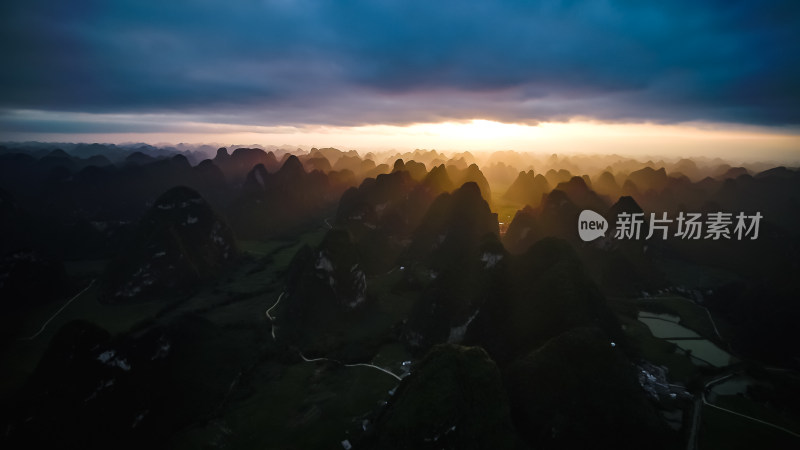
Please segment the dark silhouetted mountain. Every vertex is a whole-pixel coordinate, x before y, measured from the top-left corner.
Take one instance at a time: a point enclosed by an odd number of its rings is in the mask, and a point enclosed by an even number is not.
[[[539,207],[528,211],[533,214],[519,216],[519,220],[523,220],[526,224],[514,224],[516,217],[509,226],[510,235],[506,237],[505,241],[513,251],[522,251],[527,245],[545,237],[559,237],[575,242],[577,238],[577,223],[580,210],[563,191],[555,189],[542,197],[542,202]],[[530,217],[536,219],[532,224]]]
[[[97,155],[102,155],[108,158],[115,163],[124,163],[126,157],[130,155],[132,151],[112,145],[105,145],[95,143],[91,144],[78,144],[68,152],[73,156],[81,158],[88,158]]]
[[[21,250],[30,251],[58,259],[71,258],[104,257],[114,248],[117,238],[118,222],[108,227],[100,223],[93,224],[82,215],[84,202],[90,201],[95,197],[76,198],[73,179],[67,180],[54,178],[39,185],[38,189],[22,192],[24,200],[20,202],[9,193],[0,190],[0,199],[3,203],[0,207],[0,230],[4,238],[0,244],[0,251],[4,254]],[[95,188],[94,195],[102,195],[104,192]]]
[[[375,164],[374,161],[367,159],[363,160],[357,156],[352,156],[346,155],[339,158],[333,165],[333,170],[349,170],[359,176],[375,168]]]
[[[427,169],[425,164],[421,162],[417,162],[413,160],[410,160],[405,163],[404,170],[408,171],[412,178],[417,181],[421,181],[423,179],[427,176]]]
[[[239,378],[243,370],[252,363],[252,351],[241,344],[242,339],[251,340],[258,338],[252,330],[225,332],[207,320],[195,315],[186,315],[114,338],[106,331],[89,322],[73,321],[63,326],[54,337],[12,411],[12,425],[3,442],[11,448],[35,447],[104,449],[112,442],[115,448],[165,448],[174,433],[213,414],[230,393],[230,381]]]
[[[198,284],[215,278],[225,266],[238,255],[232,232],[225,222],[217,216],[206,202],[197,192],[185,187],[176,187],[162,194],[141,221],[129,246],[109,265],[103,285],[103,299],[108,302],[120,302],[184,294],[196,288]]]
[[[755,175],[755,179],[772,178],[777,178],[788,179],[797,178],[798,175],[796,171],[791,170],[783,166],[777,167],[760,172]]]
[[[223,147],[217,149],[216,154],[214,160],[220,162],[221,162],[230,158],[230,154],[228,152],[227,148]]]
[[[518,172],[516,168],[503,162],[496,162],[486,167],[485,165],[482,170],[487,180],[489,181],[490,185],[495,187],[495,190],[506,190],[513,182],[516,179]]]
[[[109,333],[94,324],[83,321],[73,321],[61,328],[51,341],[36,370],[25,386],[20,397],[28,401],[19,401],[11,423],[16,423],[4,440],[12,448],[24,448],[29,445],[64,447],[100,448],[100,442],[96,441],[98,435],[109,431],[107,427],[112,427],[118,432],[122,423],[113,423],[120,419],[106,412],[106,421],[99,410],[87,417],[83,413],[86,399],[97,389],[104,385],[102,378],[104,367],[97,359],[96,351],[103,345],[107,345],[110,339]]]
[[[210,159],[205,159],[192,169],[191,181],[190,186],[196,189],[212,206],[216,210],[223,211],[225,207],[231,199],[232,191],[221,169]]]
[[[35,240],[33,220],[28,213],[19,206],[10,193],[0,188],[0,236],[4,236],[0,243],[0,255],[5,255],[11,253],[16,252],[25,248],[31,248]]]
[[[659,193],[668,183],[666,171],[663,167],[656,170],[649,166],[646,166],[641,169],[630,173],[627,178],[627,181],[630,181],[636,185],[639,190],[646,192],[651,189]]]
[[[793,261],[780,261],[787,266],[784,270],[772,272],[756,282],[730,282],[712,292],[706,302],[714,313],[725,319],[737,332],[732,336],[731,343],[735,351],[760,360],[795,368],[800,367],[800,352],[795,344],[797,337],[797,322],[800,318],[800,306],[797,302],[796,288],[797,284],[795,280],[798,267],[797,259]],[[798,239],[785,243],[787,253],[795,255],[800,251]]]
[[[434,166],[423,181],[423,185],[425,186],[437,195],[445,192],[449,192],[453,190],[455,186],[448,174],[447,170],[443,164],[442,165]]]
[[[447,167],[448,174],[453,181],[454,186],[461,186],[466,183],[475,183],[479,188],[482,196],[490,206],[492,203],[492,199],[491,190],[488,182],[476,164],[472,164],[464,169],[459,169],[453,166]]]
[[[218,151],[216,156],[213,161],[222,171],[225,175],[227,180],[236,185],[241,184],[244,180],[246,176],[256,165],[261,164],[270,172],[274,172],[280,166],[274,154],[257,148],[236,148],[231,155],[227,157],[227,149],[221,148]]]
[[[499,241],[496,215],[490,211],[476,184],[469,182],[451,194],[445,193],[437,197],[414,234],[413,241],[400,262],[411,270],[406,270],[406,279],[411,285],[414,278],[419,278],[424,288],[403,332],[403,340],[415,351],[423,351],[435,344],[445,342],[460,342],[479,308],[493,296],[499,269],[505,265],[506,253]]]
[[[564,192],[577,207],[581,209],[590,209],[596,211],[603,211],[607,209],[610,202],[608,198],[603,198],[593,191],[582,177],[573,177],[567,182],[563,182],[557,185],[555,189]]]
[[[357,341],[344,342],[342,338],[347,329],[364,319],[364,308],[368,307],[366,274],[361,267],[358,251],[345,230],[333,230],[328,232],[320,246],[313,250],[308,247],[301,248],[290,265],[286,293],[278,313],[278,333],[282,338],[311,355],[334,355],[338,358],[346,359],[340,352],[343,345],[357,346]],[[355,355],[356,358],[371,357],[370,353],[364,355]],[[345,348],[345,353],[353,351]]]
[[[787,368],[798,369],[795,328],[800,316],[796,292],[800,261],[800,173],[794,168],[754,164],[732,167],[720,159],[643,162],[620,156],[562,156],[507,152],[477,157],[488,164],[479,169],[473,155],[426,151],[360,155],[331,148],[303,150],[288,147],[244,148],[195,164],[195,149],[212,155],[216,148],[188,146],[37,144],[0,145],[0,301],[3,305],[0,363],[8,373],[0,386],[0,448],[31,448],[304,447],[346,446],[345,438],[356,448],[605,448],[684,447],[685,442],[668,430],[641,391],[649,387],[644,368],[664,363],[672,383],[682,383],[696,396],[709,379],[744,368],[756,381],[736,402],[790,418],[799,392]],[[675,219],[680,212],[761,215],[758,239],[681,239],[672,222],[667,239],[647,238],[652,213]],[[636,318],[640,310],[681,315],[681,323],[735,356],[735,365],[722,369],[689,365],[690,358],[646,331]],[[608,219],[607,235],[586,243],[579,238],[577,216],[586,207]],[[676,408],[682,409],[684,439],[693,415],[688,401],[662,396],[655,403],[674,428]],[[639,239],[615,238],[617,219],[622,212],[643,214]],[[495,206],[504,217],[519,208],[506,230],[489,207],[489,181],[505,198]],[[700,424],[700,442],[717,443],[712,422]],[[395,390],[395,378],[374,368],[350,367],[352,363],[372,363],[404,378]],[[709,330],[708,315],[720,326],[721,338]],[[234,235],[248,252],[238,258]],[[94,278],[99,283],[75,297]],[[224,211],[231,228],[213,211]],[[68,322],[76,316],[96,322]],[[783,369],[763,371],[766,363]]]
[[[269,173],[263,164],[257,164],[247,175],[241,191],[247,195],[253,195],[261,193],[267,189],[267,184],[269,177]]]
[[[609,209],[609,217],[615,218],[621,213],[635,214],[636,213],[643,213],[643,210],[631,196],[622,196]]]
[[[622,194],[626,196],[637,197],[641,197],[642,193],[637,185],[630,178],[626,178],[622,186]]]
[[[289,183],[308,174],[298,157],[291,155],[285,161],[279,170],[277,171],[275,181],[279,183]]]
[[[112,165],[111,160],[107,157],[103,155],[94,155],[88,158],[87,158],[82,161],[82,166],[84,167],[95,166],[100,167]]]
[[[211,159],[204,160],[194,168],[203,181],[216,186],[221,187],[226,184],[224,174],[220,168],[216,166]]]
[[[396,160],[392,171],[394,172],[403,170],[408,172],[411,177],[416,181],[420,181],[424,179],[427,175],[427,171],[426,167],[424,163],[413,161],[415,160],[410,160],[406,162],[400,159]]]
[[[452,166],[458,170],[461,171],[465,170],[468,166],[467,162],[462,158],[451,158],[446,161],[445,165],[448,166]]]
[[[464,343],[471,345],[482,345],[501,367],[520,356],[538,348],[551,338],[576,327],[598,327],[615,340],[621,340],[621,331],[615,318],[606,304],[604,297],[589,275],[573,248],[564,239],[546,238],[536,243],[528,251],[511,259],[507,279],[493,301],[486,302],[467,331]]]
[[[145,154],[141,152],[134,152],[125,158],[125,162],[129,164],[142,165],[148,164],[156,161],[156,158]]]
[[[320,155],[319,157],[307,158],[303,158],[302,162],[305,169],[310,172],[316,170],[324,172],[330,172],[332,169],[330,162],[324,157]]]
[[[476,159],[474,155],[470,152],[468,151],[463,151],[465,152],[461,152],[452,154],[452,158],[456,158],[464,160],[466,164],[471,164],[476,163]]]
[[[347,169],[336,171],[336,170],[326,173],[329,185],[335,187],[337,193],[341,193],[343,190],[353,186],[356,186],[361,178],[356,176],[356,174]]]
[[[502,240],[505,247],[510,253],[521,253],[527,250],[535,241],[539,239],[537,230],[538,226],[536,218],[536,213],[533,208],[529,206],[525,206],[524,208],[516,212],[505,234],[503,235]]]
[[[698,167],[696,162],[690,159],[683,158],[673,165],[669,170],[670,174],[679,173],[683,174],[692,180],[698,180],[702,178],[701,170]]]
[[[331,230],[317,249],[315,254],[316,258],[313,264],[314,278],[322,281],[322,285],[329,289],[339,306],[346,308],[354,308],[366,301],[366,279],[363,271],[359,266],[359,258],[357,249],[352,243],[346,231],[340,230]],[[304,289],[308,287],[305,283],[301,283],[293,289]],[[290,287],[290,296],[297,292]]]
[[[37,161],[37,166],[39,166],[40,170],[44,172],[51,172],[55,169],[60,169],[68,174],[69,174],[77,169],[79,165],[78,161],[62,150],[60,148],[52,151]]]
[[[743,167],[732,167],[727,170],[720,176],[722,179],[737,178],[743,175],[748,175],[749,173],[747,169]]]
[[[651,448],[669,448],[680,443],[680,437],[670,433],[655,409],[649,402],[638,383],[635,369],[618,347],[612,346],[612,339],[598,329],[577,328],[554,337],[540,348],[516,361],[507,371],[506,381],[514,424],[530,448],[584,449],[601,448],[640,449],[644,443]]]
[[[29,194],[41,177],[40,171],[36,164],[38,160],[29,154],[21,153],[10,153],[1,155],[0,156],[0,186],[8,192],[16,196],[20,194]]]
[[[375,179],[366,178],[358,188],[351,188],[342,195],[336,215],[336,224],[345,228],[355,237],[360,252],[363,256],[365,269],[369,273],[380,273],[391,269],[404,247],[403,241],[407,240],[432,201],[432,197],[426,200],[417,195],[419,184],[412,179],[406,170],[380,175]]]
[[[269,174],[264,166],[255,166],[247,176],[241,193],[231,204],[227,212],[230,222],[238,237],[245,239],[256,239],[292,231],[296,231],[297,227],[306,226],[313,222],[321,222],[327,214],[332,212],[342,193],[355,180],[351,177],[340,178],[345,184],[333,183],[338,177],[331,177],[320,171],[306,172],[302,164],[296,156],[290,155],[277,172]]]
[[[621,188],[617,183],[615,178],[609,171],[605,171],[599,175],[593,184],[595,191],[602,195],[605,195],[611,198],[618,198],[621,194]]]
[[[467,182],[451,194],[445,193],[436,198],[414,234],[414,238],[407,257],[411,260],[429,260],[432,268],[438,271],[443,269],[469,251],[475,249],[481,238],[488,233],[499,235],[497,216],[491,212],[488,204],[482,197],[478,185],[473,182]]]
[[[403,330],[403,339],[414,352],[424,351],[438,343],[461,343],[468,332],[470,326],[485,305],[497,301],[497,297],[503,295],[506,281],[508,261],[509,256],[495,234],[489,233],[478,239],[473,237],[463,241],[458,253],[451,249],[449,254],[439,254],[440,259],[450,258],[448,266],[425,270],[426,266],[412,266],[412,271],[417,272],[415,276],[422,276],[430,279],[420,294],[419,300],[414,307]]]
[[[516,435],[511,423],[507,398],[498,368],[482,349],[475,347],[470,348],[451,345],[442,345],[433,348],[414,368],[414,373],[402,382],[390,402],[376,419],[370,432],[356,448],[383,449],[509,449],[518,448]]]
[[[391,269],[399,255],[411,241],[411,234],[417,227],[435,198],[441,194],[452,190],[453,186],[443,166],[435,166],[427,176],[420,182],[415,181],[406,170],[397,170],[390,174],[379,175],[376,179],[366,179],[358,189],[351,189],[343,195],[337,215],[337,224],[346,227],[355,237],[365,261],[368,273],[384,272]],[[406,166],[398,164],[398,168]]]
[[[754,177],[744,174],[739,176],[735,179],[728,179],[719,185],[719,189],[704,197],[713,200],[726,210],[734,213],[744,212],[749,215],[759,212],[768,220],[788,231],[793,229],[800,220],[800,172],[786,170],[780,170],[773,172],[765,171]]]
[[[649,291],[657,288],[663,288],[664,279],[662,274],[653,260],[653,247],[660,244],[657,240],[645,241],[649,231],[650,215],[645,214],[639,218],[642,222],[638,239],[617,238],[617,221],[621,213],[634,214],[643,213],[642,209],[631,196],[623,196],[611,207],[606,215],[610,227],[604,236],[591,244],[589,248],[596,251],[590,257],[594,271],[598,274],[599,282],[605,291],[617,295],[621,294],[634,295],[643,291]],[[656,239],[661,235],[656,234]]]
[[[557,171],[554,169],[549,169],[545,174],[545,178],[546,178],[550,186],[555,186],[562,182],[565,182],[572,178],[572,174],[566,169],[561,169]]]
[[[54,300],[65,299],[72,292],[72,285],[68,277],[62,262],[53,259],[45,258],[33,251],[17,251],[0,259],[0,298],[5,311],[13,311],[28,310],[32,308]]]
[[[128,164],[123,167],[105,166],[87,166],[71,175],[50,172],[40,182],[37,190],[27,192],[41,198],[30,202],[39,205],[43,214],[71,220],[81,220],[90,222],[129,221],[137,220],[159,195],[175,185],[186,185],[209,197],[209,201],[218,207],[228,201],[230,193],[218,169],[209,161],[194,168],[182,153],[166,158],[162,158],[142,165]],[[151,161],[150,157],[145,155],[144,160]],[[37,176],[29,172],[28,176]]]
[[[516,179],[507,190],[503,197],[505,199],[516,203],[522,205],[539,206],[543,194],[549,192],[550,187],[545,177],[539,174],[535,175],[532,169],[527,172],[520,172]]]
[[[393,168],[386,164],[378,164],[375,168],[365,172],[363,175],[364,178],[374,178],[382,174],[387,174],[391,172]]]
[[[346,165],[348,161],[358,160],[360,163],[360,157],[356,151],[352,150],[345,152],[335,148],[328,147],[326,148],[312,148],[309,153],[309,157],[322,157],[328,160],[331,165],[335,166],[344,159]],[[333,169],[338,170],[348,169],[354,172],[358,172],[355,167],[341,167]]]

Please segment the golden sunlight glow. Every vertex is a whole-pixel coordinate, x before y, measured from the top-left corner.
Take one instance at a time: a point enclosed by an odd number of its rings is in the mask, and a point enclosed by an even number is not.
[[[308,149],[312,147],[335,147],[346,150],[354,149],[362,152],[392,150],[435,149],[441,151],[479,151],[514,150],[521,152],[603,154],[615,154],[647,158],[651,156],[680,157],[704,156],[744,161],[783,161],[797,164],[800,159],[800,134],[795,130],[748,126],[733,127],[704,123],[665,125],[646,123],[604,123],[591,120],[543,123],[533,125],[506,123],[483,119],[404,125],[370,125],[350,127],[315,125],[291,126],[259,126],[209,123],[186,118],[173,122],[174,129],[164,133],[52,134],[63,141],[120,143],[129,142],[210,144],[229,145],[289,145]],[[126,118],[111,117],[107,120],[122,120]],[[17,140],[24,140],[27,136],[18,136]],[[170,118],[148,117],[153,120]]]
[[[436,136],[454,141],[474,140],[489,141],[503,140],[511,138],[522,138],[536,131],[536,127],[518,124],[510,124],[487,120],[479,119],[475,119],[468,122],[447,122],[435,124],[416,124],[408,127],[408,131],[412,134],[420,134],[430,136]]]

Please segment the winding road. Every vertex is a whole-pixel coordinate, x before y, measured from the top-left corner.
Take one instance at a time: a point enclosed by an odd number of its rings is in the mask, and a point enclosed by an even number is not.
[[[732,414],[739,416],[782,431],[800,439],[800,435],[792,431],[777,425],[743,414],[715,405],[707,401],[706,396],[706,392],[710,387],[736,375],[738,373],[734,372],[712,380],[705,384],[702,394],[702,401],[704,405]]]
[[[267,318],[271,321],[271,335],[274,341],[276,340],[275,329],[275,317],[271,316],[270,312],[278,305],[282,298],[285,293],[285,291],[279,295],[277,300],[271,307],[267,309],[265,313]]]
[[[359,366],[372,368],[380,371],[393,377],[399,381],[402,381],[403,378],[384,368],[370,364],[364,363],[345,364],[337,360],[326,358],[313,358],[309,359],[298,350],[298,352],[302,359],[306,362],[334,362],[342,365],[345,367],[355,367]]]
[[[706,397],[706,393],[712,386],[736,375],[735,371],[713,379],[705,383],[700,398],[696,399],[694,403],[692,420],[687,445],[687,450],[692,450],[696,449],[702,415],[701,410],[703,406],[707,406],[731,414],[762,424],[789,434],[800,439],[800,435],[792,431],[777,425],[734,411],[721,407],[709,402]],[[690,299],[683,298],[681,299],[701,308],[704,310],[711,324],[716,335],[720,342],[727,344],[730,354],[730,345],[721,335],[715,321],[707,308]],[[645,316],[646,318],[662,320],[672,322],[670,320],[655,316]],[[710,363],[690,353],[691,357],[711,365]],[[660,338],[673,340],[682,339],[695,339],[693,338]]]
[[[777,425],[718,406],[707,401],[706,396],[706,392],[710,387],[727,379],[737,374],[734,372],[712,380],[705,384],[702,393],[702,404],[709,407],[742,417],[749,420],[771,427],[789,434],[800,439],[800,435],[792,431]],[[721,335],[713,318],[708,308],[686,299],[687,301],[691,302],[700,307],[705,311],[712,325],[717,338],[722,342],[727,343],[730,352],[730,344]]]
[[[95,279],[93,279],[86,288],[85,288],[66,302],[63,306],[50,317],[34,335],[24,338],[18,339],[22,341],[27,341],[32,340],[39,336],[45,329],[49,323],[53,320],[65,309],[75,300],[85,293],[95,282]]]
[[[308,359],[300,350],[296,350],[304,362],[334,362],[342,365],[345,367],[358,367],[358,366],[371,368],[382,372],[393,377],[399,381],[403,379],[402,377],[397,375],[389,370],[372,364],[364,363],[345,364],[337,360],[326,358],[318,358]],[[275,327],[275,317],[271,315],[271,311],[278,306],[285,293],[285,290],[279,296],[275,303],[269,308],[265,312],[266,317],[271,321],[271,333],[273,340],[276,340]]]

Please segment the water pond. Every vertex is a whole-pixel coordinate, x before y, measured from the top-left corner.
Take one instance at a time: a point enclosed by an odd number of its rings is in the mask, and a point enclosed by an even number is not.
[[[638,320],[648,326],[653,336],[672,342],[685,351],[690,350],[693,356],[692,361],[698,365],[710,364],[715,367],[728,366],[731,362],[731,355],[720,348],[712,342],[703,338],[696,332],[679,324],[680,318],[674,315],[645,312],[639,312]]]

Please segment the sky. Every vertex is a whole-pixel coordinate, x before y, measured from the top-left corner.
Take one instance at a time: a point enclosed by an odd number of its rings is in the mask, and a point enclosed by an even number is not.
[[[524,151],[645,153],[800,159],[800,2],[793,0],[672,0],[454,1],[158,0],[5,0],[0,7],[0,141],[167,142],[324,146],[369,150],[421,148],[448,150],[514,149]]]

